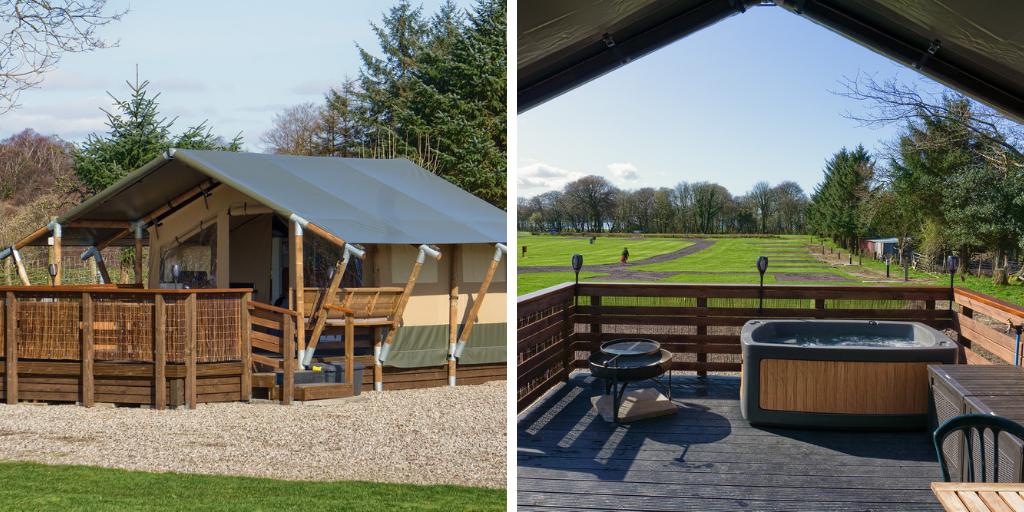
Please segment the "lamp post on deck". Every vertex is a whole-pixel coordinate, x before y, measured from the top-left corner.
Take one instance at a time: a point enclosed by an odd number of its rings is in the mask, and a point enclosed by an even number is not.
[[[950,276],[949,299],[949,310],[953,310],[954,294],[954,275],[958,266],[959,258],[955,255],[950,255],[947,259],[947,269]]]
[[[763,316],[763,300],[764,296],[763,287],[764,275],[768,267],[768,258],[765,256],[759,256],[756,263],[757,270],[758,270],[760,275],[759,296],[759,316]]]
[[[573,254],[571,260],[571,264],[575,274],[574,302],[574,306],[578,301],[578,288],[579,274],[582,268],[583,264],[583,256],[580,254]]]

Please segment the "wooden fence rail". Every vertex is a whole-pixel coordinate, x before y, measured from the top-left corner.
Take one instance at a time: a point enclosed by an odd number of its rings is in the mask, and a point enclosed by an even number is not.
[[[955,302],[958,306],[958,311],[954,317],[955,325],[961,342],[966,348],[967,362],[973,364],[989,364],[988,360],[976,354],[972,349],[976,347],[984,350],[1011,364],[1015,362],[1020,363],[1021,355],[1016,352],[1016,331],[1024,322],[1024,308],[998,299],[963,288],[954,289]]]
[[[622,337],[642,337],[656,340],[675,354],[674,369],[692,371],[704,375],[712,371],[738,372],[741,368],[739,331],[743,324],[754,318],[833,319],[879,319],[921,322],[940,329],[957,327],[955,312],[949,308],[951,289],[943,287],[791,286],[652,284],[615,283],[566,283],[518,298],[517,322],[518,407],[520,411],[567,377],[574,368],[585,368],[588,355],[603,342]],[[968,349],[968,359],[979,357]]]
[[[0,340],[2,383],[0,387],[7,403],[17,403],[19,399],[79,402],[88,407],[97,402],[148,404],[157,408],[185,404],[193,409],[199,402],[243,400],[252,396],[247,329],[242,330],[249,290],[147,290],[98,286],[94,287],[32,287],[0,288],[3,300]]]

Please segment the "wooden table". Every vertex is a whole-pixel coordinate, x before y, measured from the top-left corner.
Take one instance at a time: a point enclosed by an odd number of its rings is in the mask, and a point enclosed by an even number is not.
[[[946,511],[955,512],[1024,512],[1024,484],[1014,483],[973,483],[951,482],[932,482],[931,488]]]

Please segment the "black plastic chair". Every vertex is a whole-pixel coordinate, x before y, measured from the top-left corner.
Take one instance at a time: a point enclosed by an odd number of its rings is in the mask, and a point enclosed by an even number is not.
[[[944,481],[951,481],[943,444],[950,435],[960,431],[963,435],[964,447],[966,453],[964,460],[967,471],[966,482],[999,482],[999,436],[1004,432],[1024,440],[1024,426],[1004,417],[984,414],[966,414],[951,418],[936,429],[933,435],[933,440]],[[973,453],[974,447],[978,448],[980,464],[980,478],[976,478],[975,458]],[[991,453],[986,456],[986,431],[991,432]],[[985,467],[990,456],[993,462],[993,468]],[[992,478],[986,479],[990,473]]]

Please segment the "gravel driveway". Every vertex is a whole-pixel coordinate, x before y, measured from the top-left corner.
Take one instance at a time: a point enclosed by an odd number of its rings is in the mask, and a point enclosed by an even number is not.
[[[196,410],[155,410],[98,406],[92,409],[71,405],[0,405],[0,459],[63,464],[82,464],[138,470],[237,475],[308,480],[351,480],[427,484],[452,484],[504,488],[506,484],[506,385],[504,381],[477,385],[402,391],[368,392],[350,399],[315,402],[287,407],[271,403],[200,404]]]

